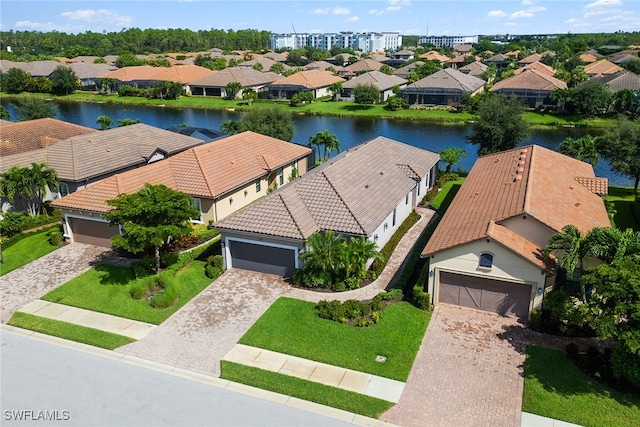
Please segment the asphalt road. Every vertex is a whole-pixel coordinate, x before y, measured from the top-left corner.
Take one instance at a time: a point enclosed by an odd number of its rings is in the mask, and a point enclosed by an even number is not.
[[[344,422],[213,386],[44,342],[3,331],[0,335],[1,370],[0,375],[0,426],[50,426],[275,426],[353,426]]]

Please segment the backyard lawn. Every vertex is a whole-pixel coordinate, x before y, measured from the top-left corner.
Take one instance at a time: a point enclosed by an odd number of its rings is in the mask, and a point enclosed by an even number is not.
[[[634,198],[633,189],[629,187],[623,187],[609,186],[609,194],[605,196],[605,200],[611,201],[614,205],[616,212],[613,218],[613,225],[623,230],[630,228],[636,231],[640,231],[640,225],[633,215],[632,210],[633,202]]]
[[[27,264],[32,261],[37,259],[59,248],[53,245],[49,241],[49,232],[54,228],[48,228],[36,233],[28,236],[24,238],[7,248],[2,247],[2,261],[0,264],[0,276],[8,273]]]
[[[418,309],[406,302],[393,303],[385,308],[378,324],[368,327],[354,327],[317,317],[314,303],[281,297],[260,318],[239,341],[240,344],[253,346],[393,379],[405,382],[407,378],[423,337],[430,318],[430,313]],[[378,355],[387,357],[387,361],[383,363],[374,361]]]
[[[522,411],[586,426],[607,426],[626,427],[637,426],[640,419],[640,397],[622,393],[608,388],[582,372],[561,351],[529,346],[527,352],[524,371],[525,375]]]
[[[175,276],[178,286],[179,298],[174,306],[164,309],[158,309],[151,307],[145,300],[133,300],[128,292],[135,281],[131,268],[108,265],[97,266],[43,296],[41,299],[140,321],[155,324],[161,323],[210,284],[212,280],[204,275],[205,261],[194,260],[181,269]]]
[[[16,312],[12,316],[8,323],[10,325],[78,342],[111,350],[121,346],[135,341],[134,339],[120,335],[91,328],[20,312]]]

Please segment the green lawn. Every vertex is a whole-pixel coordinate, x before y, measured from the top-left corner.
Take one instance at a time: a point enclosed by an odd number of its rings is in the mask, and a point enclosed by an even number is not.
[[[26,237],[20,240],[8,248],[2,248],[3,261],[0,265],[0,276],[8,273],[27,264],[32,261],[37,259],[59,248],[50,244],[48,234],[52,228],[48,228],[39,232]]]
[[[41,317],[25,313],[15,312],[12,316],[8,323],[9,325],[42,333],[90,345],[112,350],[118,347],[135,341],[134,339],[120,335],[91,328],[60,321]]]
[[[405,302],[394,303],[386,307],[378,324],[362,328],[350,326],[319,318],[315,311],[315,304],[308,302],[281,297],[260,318],[239,341],[239,343],[266,349],[389,378],[406,381],[429,321],[430,314],[420,310]],[[383,363],[375,362],[376,355],[387,356],[387,361]]]
[[[626,427],[637,426],[640,419],[640,398],[610,389],[586,375],[571,362],[562,351],[530,346],[527,350],[522,411],[586,426],[607,426]]]
[[[446,182],[442,187],[441,190],[431,202],[430,207],[435,210],[442,216],[453,200],[455,196],[464,182],[465,178],[459,178],[458,180]]]
[[[165,309],[157,309],[152,307],[145,301],[132,299],[129,294],[129,290],[134,280],[134,276],[129,268],[106,265],[97,266],[43,296],[43,300],[50,301],[154,324],[160,324],[181,307],[210,284],[212,280],[206,277],[204,273],[205,261],[196,260],[191,262],[177,273],[176,278],[178,282],[179,292],[178,302],[172,307]]]
[[[309,381],[231,362],[227,361],[221,361],[221,378],[294,397],[310,401],[370,417],[376,418],[393,406],[393,403],[383,400],[341,389]]]
[[[632,211],[634,196],[632,187],[623,187],[609,186],[609,193],[604,199],[613,202],[616,212],[613,219],[613,225],[621,229],[631,228],[636,231],[640,231],[640,224],[633,215]]]

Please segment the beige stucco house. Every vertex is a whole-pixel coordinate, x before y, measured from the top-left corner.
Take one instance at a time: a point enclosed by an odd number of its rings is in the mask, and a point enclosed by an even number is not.
[[[110,238],[118,232],[118,228],[109,226],[103,216],[113,208],[105,202],[123,194],[132,194],[141,189],[145,183],[162,184],[190,195],[194,206],[200,210],[201,216],[192,220],[197,223],[209,223],[222,219],[238,209],[257,200],[279,186],[283,185],[297,175],[303,175],[308,169],[311,149],[302,146],[248,131],[192,148],[167,159],[133,170],[112,176],[84,189],[54,201],[51,205],[62,210],[64,221],[64,235],[67,240],[111,247]]]

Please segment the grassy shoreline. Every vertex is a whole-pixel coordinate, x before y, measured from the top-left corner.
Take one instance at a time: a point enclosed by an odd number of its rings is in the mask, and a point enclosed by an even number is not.
[[[61,96],[40,93],[12,95],[4,93],[0,94],[4,98],[9,100],[30,95],[59,102],[109,103],[119,105],[133,105],[154,106],[170,108],[190,108],[241,111],[246,111],[266,105],[278,104],[283,106],[293,114],[306,115],[318,115],[340,117],[368,117],[386,119],[408,120],[447,125],[464,125],[473,121],[475,117],[472,113],[450,111],[442,108],[412,109],[393,111],[384,110],[384,105],[363,106],[347,101],[334,102],[327,100],[321,100],[299,107],[291,107],[288,102],[280,101],[259,101],[251,104],[242,100],[229,100],[209,97],[183,96],[176,100],[149,99],[138,97],[121,97],[116,94],[106,95],[101,95],[94,92],[77,92],[69,95]],[[560,117],[547,114],[529,111],[524,114],[525,120],[534,128],[552,128],[575,127],[601,129],[611,126],[615,123],[615,119],[605,118],[587,119],[575,116],[564,116]]]

